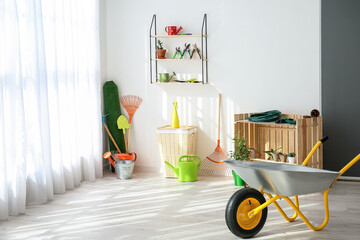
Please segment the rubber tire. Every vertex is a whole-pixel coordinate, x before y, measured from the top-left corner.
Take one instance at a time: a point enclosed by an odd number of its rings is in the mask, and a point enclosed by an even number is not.
[[[263,227],[266,221],[268,211],[267,207],[262,210],[262,217],[258,225],[254,228],[250,230],[246,230],[240,227],[240,225],[238,224],[236,216],[239,205],[246,199],[251,197],[257,199],[261,205],[262,204],[265,203],[265,198],[260,192],[255,189],[251,188],[243,188],[233,194],[229,200],[226,207],[225,215],[225,219],[228,227],[231,232],[238,237],[245,238],[249,238],[255,236]]]

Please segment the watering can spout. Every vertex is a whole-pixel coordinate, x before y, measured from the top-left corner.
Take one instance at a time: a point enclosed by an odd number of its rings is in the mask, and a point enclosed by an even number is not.
[[[174,71],[171,76],[169,78],[170,81],[173,77],[174,76],[176,76],[176,73]]]
[[[175,33],[176,36],[180,31],[182,29],[181,25],[180,27]]]
[[[165,164],[171,168],[169,169],[172,169],[178,178],[179,176],[179,167],[174,167],[167,161],[165,161]]]

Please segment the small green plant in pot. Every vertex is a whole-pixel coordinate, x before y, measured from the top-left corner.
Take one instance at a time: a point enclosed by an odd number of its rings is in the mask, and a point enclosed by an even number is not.
[[[282,148],[281,147],[275,150],[271,148],[269,151],[264,151],[264,153],[268,154],[268,156],[267,160],[269,160],[278,161],[279,157],[280,154],[279,154],[278,150]]]
[[[296,154],[294,152],[290,152],[288,156],[288,162],[292,164],[296,163],[295,162],[295,158]]]
[[[156,52],[157,52],[157,58],[159,59],[163,59],[167,58],[165,57],[166,53],[166,49],[163,48],[163,42],[162,42],[159,40],[158,40]]]
[[[246,139],[242,134],[238,133],[238,135],[233,139],[234,143],[234,151],[230,151],[230,159],[235,160],[250,160],[250,151],[248,147],[246,145]],[[236,186],[245,186],[245,182],[233,171],[232,172],[234,179],[234,181]]]
[[[288,155],[286,153],[280,152],[279,153],[280,161],[284,163],[286,162]]]

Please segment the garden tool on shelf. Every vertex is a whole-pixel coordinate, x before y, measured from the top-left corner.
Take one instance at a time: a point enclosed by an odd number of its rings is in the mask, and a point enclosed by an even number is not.
[[[123,115],[121,115],[117,120],[118,129],[122,129],[123,130],[124,138],[126,149],[126,153],[130,152],[129,151],[128,148],[128,143],[126,137],[126,130],[124,129],[129,129],[130,127],[129,123],[125,116]]]
[[[188,51],[190,56],[190,52],[189,50],[190,44],[186,44],[185,42],[184,46],[185,44],[185,49],[183,51],[180,59],[182,59],[184,56],[186,51]]]
[[[194,51],[195,49],[198,54],[200,59],[201,59],[200,49],[198,48],[196,44],[193,45],[194,49]],[[194,52],[193,50],[193,52],[192,55]]]
[[[200,83],[200,81],[197,81],[196,78],[193,78],[186,81],[188,83]]]
[[[128,133],[128,147],[127,152],[129,152],[130,138],[132,119],[135,112],[138,108],[142,102],[142,98],[139,97],[134,95],[125,95],[127,96],[122,96],[120,97],[120,101],[123,106],[127,112],[129,116],[129,125],[130,125]]]
[[[193,55],[195,52],[196,51],[195,48],[193,48],[191,54],[190,55],[190,59],[194,58],[193,57]]]
[[[182,58],[183,57],[180,47],[176,47],[175,49],[175,53],[173,57],[174,60],[176,56],[179,52],[180,58]]]
[[[107,115],[102,116],[102,122],[104,126],[104,127],[108,134],[110,138],[114,144],[118,152],[121,153],[121,152],[117,144],[116,143],[116,142],[113,137],[108,128],[106,123],[105,122],[104,118],[110,114],[105,114]]]

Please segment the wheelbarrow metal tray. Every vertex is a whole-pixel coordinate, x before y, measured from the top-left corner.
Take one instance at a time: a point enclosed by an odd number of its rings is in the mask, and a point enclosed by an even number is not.
[[[225,163],[233,170],[250,186],[264,192],[275,194],[281,196],[293,196],[324,191],[328,189],[340,173],[338,172],[312,168],[300,165],[280,163],[254,162],[248,161],[225,160]]]

